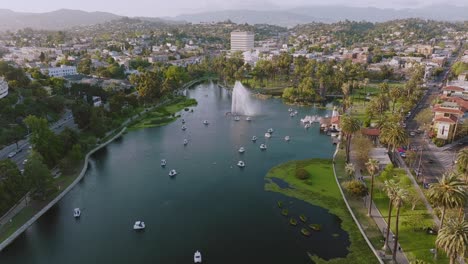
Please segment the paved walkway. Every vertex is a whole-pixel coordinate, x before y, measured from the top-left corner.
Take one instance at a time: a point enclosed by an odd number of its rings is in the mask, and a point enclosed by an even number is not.
[[[28,198],[26,197],[24,197],[24,198],[6,213],[0,218],[0,228],[7,223],[11,221],[11,219],[19,213],[22,209],[26,207]]]
[[[385,238],[386,232],[387,224],[384,217],[383,217],[378,209],[375,205],[375,203],[372,203],[372,207],[371,216],[377,225],[380,231],[383,235]],[[401,247],[401,250],[397,250],[396,259],[396,260],[398,264],[409,264],[409,260],[408,259],[404,253],[403,249]],[[360,168],[355,160],[355,157],[352,156],[353,152],[351,152],[350,162],[354,164],[355,166],[355,175],[356,179],[360,179],[362,176],[360,172]],[[390,240],[388,244],[391,251],[393,251],[394,243],[393,239],[394,235],[392,231],[390,230],[389,240]],[[369,196],[367,196],[366,201],[366,207],[368,208],[369,201]],[[382,242],[382,246],[383,248],[383,244]]]

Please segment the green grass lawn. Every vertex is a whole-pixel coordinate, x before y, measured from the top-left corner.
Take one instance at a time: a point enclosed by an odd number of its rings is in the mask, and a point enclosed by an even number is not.
[[[363,199],[355,198],[347,196],[348,201],[355,215],[362,227],[368,238],[371,242],[375,249],[381,249],[383,245],[383,236],[374,220],[367,216],[367,208],[364,204]],[[340,150],[335,158],[336,167],[336,172],[338,179],[340,183],[348,180],[349,179],[346,175],[344,167],[345,167],[345,154],[343,150]]]
[[[22,210],[14,217],[13,217],[12,221],[6,224],[0,228],[0,243],[4,241],[6,239],[31,218],[37,212],[33,207],[29,206],[27,207],[26,207]]]
[[[153,109],[153,110],[143,114],[141,118],[136,121],[129,126],[129,130],[133,130],[153,127],[162,126],[172,122],[177,118],[175,114],[180,111],[191,106],[197,105],[197,101],[194,99],[189,99],[184,97],[180,97],[162,106]]]
[[[426,261],[428,263],[448,263],[448,260],[443,252],[439,252],[437,260],[434,260],[433,256],[430,252],[430,248],[435,248],[435,242],[436,236],[427,234],[425,231],[419,228],[416,230],[411,226],[405,225],[404,222],[409,220],[416,215],[421,215],[421,227],[433,227],[434,224],[432,216],[428,213],[424,205],[420,203],[416,206],[415,210],[411,210],[411,205],[407,203],[400,209],[399,232],[399,243],[410,261],[418,259]],[[377,176],[375,182],[374,195],[373,200],[376,205],[383,216],[387,218],[388,212],[388,204],[389,200],[387,195],[382,190],[384,179],[381,177]],[[404,182],[407,176],[404,170],[400,169],[395,169],[395,176],[392,178],[397,182]],[[395,231],[395,220],[396,208],[392,212],[392,231]],[[414,185],[411,184],[403,186],[410,191],[414,189]],[[370,185],[370,180],[366,180],[369,187]]]
[[[328,209],[330,213],[337,215],[342,220],[341,227],[348,233],[351,244],[349,248],[349,253],[346,258],[337,258],[327,261],[321,259],[317,256],[311,256],[311,259],[316,263],[377,263],[377,261],[352,219],[342,198],[335,180],[332,168],[332,160],[312,159],[311,160],[295,161],[288,162],[277,166],[271,169],[266,176],[267,182],[265,186],[265,190],[281,193],[287,196],[296,198],[321,207]],[[303,168],[311,175],[309,179],[303,180],[296,178],[295,173],[297,168]],[[269,178],[278,178],[288,183],[292,188],[281,188],[273,182]]]

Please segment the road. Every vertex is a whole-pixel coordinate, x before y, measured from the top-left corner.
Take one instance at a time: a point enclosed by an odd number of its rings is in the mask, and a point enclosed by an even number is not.
[[[18,153],[10,159],[17,164],[19,169],[22,170],[24,166],[23,162],[27,157],[30,151],[30,145],[28,137],[18,142],[18,151],[15,143],[7,146],[0,150],[0,159],[7,159],[9,154],[9,153],[16,152]],[[57,134],[64,130],[66,127],[74,129],[77,129],[77,125],[74,122],[73,116],[70,110],[67,109],[60,120],[49,126],[52,131]]]
[[[426,133],[421,133],[411,137],[410,138],[410,144],[418,148],[418,154],[414,169],[420,169],[419,174],[420,180],[427,184],[437,182],[437,179],[444,173],[452,169],[454,163],[456,152],[468,143],[466,139],[462,140],[458,143],[451,145],[451,147],[441,148],[436,147],[427,136]],[[408,131],[416,131],[418,127],[416,122],[413,118],[423,109],[430,107],[431,103],[431,96],[439,94],[449,73],[450,66],[457,60],[458,56],[453,56],[448,59],[448,65],[441,76],[434,81],[428,83],[428,91],[421,100],[412,112],[406,122]]]

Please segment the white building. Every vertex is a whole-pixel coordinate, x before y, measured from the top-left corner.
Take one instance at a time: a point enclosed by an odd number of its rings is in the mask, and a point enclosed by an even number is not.
[[[0,99],[1,99],[7,96],[8,94],[8,88],[9,90],[8,84],[4,79],[2,76],[0,79]]]
[[[63,77],[73,75],[77,75],[77,70],[75,66],[67,66],[63,65],[60,67],[53,67],[46,69],[41,70],[42,73],[48,73],[49,76],[56,77]]]
[[[231,51],[248,51],[254,48],[254,36],[255,36],[253,32],[248,32],[234,31],[232,32],[231,33]]]

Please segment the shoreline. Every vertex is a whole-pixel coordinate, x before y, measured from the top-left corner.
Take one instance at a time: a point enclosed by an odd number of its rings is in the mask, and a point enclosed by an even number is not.
[[[125,126],[120,132],[107,141],[99,145],[93,149],[88,152],[85,157],[83,167],[80,173],[74,181],[56,197],[38,212],[30,219],[6,239],[0,243],[0,252],[4,249],[10,244],[33,224],[44,214],[64,197],[71,190],[75,187],[77,183],[81,181],[86,173],[89,165],[89,157],[99,150],[105,147],[116,139],[122,136],[127,129]]]

